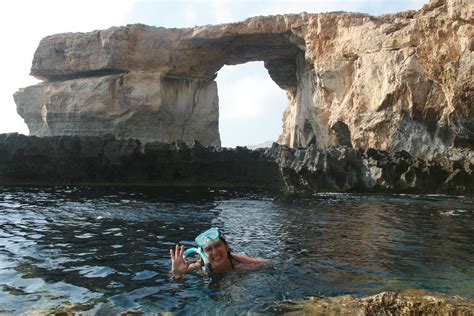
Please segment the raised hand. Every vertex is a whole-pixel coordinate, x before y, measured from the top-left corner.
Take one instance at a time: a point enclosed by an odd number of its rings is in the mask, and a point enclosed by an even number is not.
[[[176,243],[175,250],[174,252],[173,249],[170,249],[170,255],[172,262],[172,268],[171,272],[174,274],[186,274],[191,263],[188,261],[184,255],[184,246],[183,244],[180,248]]]

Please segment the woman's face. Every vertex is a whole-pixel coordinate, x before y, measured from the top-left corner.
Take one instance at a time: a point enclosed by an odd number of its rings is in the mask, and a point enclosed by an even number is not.
[[[209,262],[214,268],[217,267],[222,266],[226,264],[228,260],[228,256],[227,252],[228,250],[227,246],[223,240],[219,239],[216,239],[218,240],[208,242],[206,246],[203,249],[208,258]]]

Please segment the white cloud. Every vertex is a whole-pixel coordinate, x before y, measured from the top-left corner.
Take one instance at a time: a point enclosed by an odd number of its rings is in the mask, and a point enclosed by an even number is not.
[[[189,3],[185,6],[184,10],[184,14],[185,24],[188,25],[195,25],[198,18],[196,3]]]
[[[235,22],[237,18],[238,20],[237,12],[233,10],[232,9],[225,1],[214,1],[212,5],[212,7],[214,15],[214,20],[216,24],[227,23]]]

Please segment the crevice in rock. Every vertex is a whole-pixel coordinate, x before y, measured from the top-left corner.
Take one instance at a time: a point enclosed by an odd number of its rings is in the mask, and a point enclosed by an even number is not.
[[[52,75],[50,74],[46,77],[45,77],[38,73],[31,74],[40,79],[43,80],[53,82],[72,80],[76,79],[91,78],[106,76],[112,75],[125,74],[129,73],[129,70],[113,69],[101,69],[97,70],[82,72],[78,72],[65,75]]]
[[[192,99],[192,106],[191,111],[187,118],[184,119],[183,124],[180,140],[183,141],[185,130],[188,125],[189,120],[191,119],[194,113],[194,111],[199,101],[198,96],[201,90],[201,82],[196,88],[194,91]]]

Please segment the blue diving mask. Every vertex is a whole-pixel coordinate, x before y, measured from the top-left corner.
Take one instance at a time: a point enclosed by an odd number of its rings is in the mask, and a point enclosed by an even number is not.
[[[221,231],[217,228],[213,227],[202,233],[195,238],[195,242],[197,246],[201,247],[205,247],[208,242],[210,241],[214,241],[220,238],[222,234],[221,235]]]

